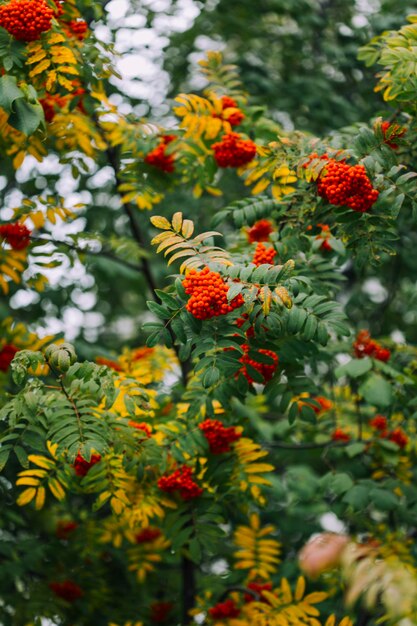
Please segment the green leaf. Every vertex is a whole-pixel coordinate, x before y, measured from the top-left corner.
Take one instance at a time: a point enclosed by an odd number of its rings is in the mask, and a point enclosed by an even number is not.
[[[0,107],[4,109],[9,114],[12,110],[12,106],[14,102],[18,99],[24,98],[24,94],[22,90],[17,86],[17,78],[13,76],[5,74],[7,75],[0,77]]]
[[[371,374],[368,378],[361,386],[359,390],[360,395],[370,404],[379,407],[387,407],[391,404],[393,395],[393,389],[391,384],[378,374]]]
[[[367,445],[363,442],[354,442],[346,447],[345,450],[347,454],[350,458],[357,456],[362,453],[365,449]]]
[[[345,473],[339,473],[332,477],[329,485],[331,490],[338,495],[340,495],[350,490],[353,486],[353,481],[349,475]]]
[[[383,489],[376,488],[369,491],[369,496],[372,501],[377,508],[382,511],[389,510],[393,510],[399,507],[399,501],[397,496],[391,492]]]
[[[9,124],[27,136],[33,134],[44,121],[44,114],[42,106],[37,103],[30,103],[23,99],[19,99],[14,102],[13,111],[9,117],[8,122]]]
[[[347,363],[336,368],[335,373],[336,377],[339,378],[343,376],[349,376],[353,378],[356,378],[361,376],[367,372],[372,368],[372,360],[368,357],[361,359],[353,359]]]

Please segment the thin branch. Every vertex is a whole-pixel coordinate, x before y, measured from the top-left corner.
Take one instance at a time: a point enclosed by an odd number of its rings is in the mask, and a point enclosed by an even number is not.
[[[99,251],[95,252],[87,248],[83,248],[69,242],[60,240],[56,240],[32,235],[30,235],[31,240],[44,243],[51,243],[57,246],[61,245],[80,254],[86,254],[92,256],[104,257],[122,265],[137,272],[142,273],[142,267],[120,258],[108,251],[103,249]]]
[[[345,442],[331,440],[320,443],[297,443],[275,442],[262,442],[262,445],[267,448],[278,448],[295,450],[312,449],[317,449],[331,447],[345,447],[351,444],[353,441]]]

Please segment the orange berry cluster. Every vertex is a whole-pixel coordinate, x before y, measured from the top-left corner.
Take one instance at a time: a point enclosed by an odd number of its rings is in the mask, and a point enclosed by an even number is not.
[[[30,243],[30,239],[31,231],[24,225],[18,222],[8,224],[0,225],[0,240],[3,239],[15,250],[21,250],[26,248]]]
[[[228,599],[224,602],[218,603],[214,606],[208,610],[209,615],[214,619],[234,618],[239,616],[241,611],[240,610],[232,599]]]
[[[147,438],[151,437],[152,431],[151,427],[147,424],[144,422],[136,422],[133,420],[129,420],[128,425],[136,429],[143,431],[147,437]]]
[[[74,602],[82,596],[83,594],[81,587],[74,582],[70,580],[66,580],[62,582],[53,582],[49,583],[49,587],[57,597],[59,597],[65,600],[70,603]]]
[[[20,350],[12,344],[6,344],[1,348],[0,353],[0,371],[7,372],[11,362],[16,354]]]
[[[356,340],[353,345],[356,358],[364,358],[366,355],[380,361],[387,362],[391,356],[390,350],[382,347],[377,341],[371,339],[370,332],[363,330],[358,333]]]
[[[404,431],[399,427],[391,431],[387,430],[388,425],[388,421],[386,417],[382,415],[378,414],[371,421],[370,419],[369,425],[375,430],[379,431],[379,438],[387,439],[397,444],[401,448],[405,448],[408,442],[408,438]]]
[[[224,119],[228,121],[232,127],[240,125],[243,120],[245,116],[242,111],[238,107],[236,101],[232,98],[228,96],[222,96],[221,100],[222,106],[222,110],[226,114],[223,116],[213,112],[213,117]],[[227,110],[231,109],[237,109],[231,112]]]
[[[222,140],[213,144],[211,146],[214,151],[214,157],[218,166],[222,168],[231,167],[236,168],[244,165],[252,161],[256,154],[256,145],[253,141],[242,139],[240,134],[231,132],[223,135]]]
[[[331,437],[333,441],[339,441],[346,442],[350,441],[351,438],[349,434],[344,431],[340,428],[336,428],[333,432]]]
[[[170,143],[177,138],[173,135],[162,135],[159,145],[150,152],[144,159],[146,163],[160,170],[165,172],[170,173],[174,172],[174,154],[166,154],[166,149],[169,143]]]
[[[240,294],[234,298],[230,303],[227,299],[228,287],[219,273],[212,271],[207,267],[200,271],[192,269],[182,283],[185,290],[186,294],[191,296],[188,301],[186,308],[192,315],[198,319],[205,320],[217,316],[224,315],[243,305],[244,301]]]
[[[41,33],[50,30],[54,13],[45,0],[12,0],[9,3],[0,7],[0,26],[7,30],[15,39],[27,42],[34,41],[40,38]]]
[[[246,365],[250,365],[262,375],[265,383],[272,379],[273,376],[277,369],[279,360],[277,354],[270,350],[264,349],[258,349],[258,353],[268,356],[273,359],[273,363],[269,365],[270,364],[261,363],[249,357],[248,353],[251,348],[248,344],[244,344],[241,346],[244,351],[244,355],[239,360],[243,365],[240,371],[251,384],[255,382],[248,373],[247,370]]]
[[[54,15],[56,17],[60,17],[64,12],[63,3],[64,5],[65,0],[54,0],[56,7]]]
[[[84,40],[87,34],[88,29],[88,25],[85,20],[79,19],[81,20],[72,20],[64,23],[67,27],[67,34],[74,37],[80,41]]]
[[[225,427],[220,420],[206,419],[199,426],[207,440],[210,448],[210,452],[214,454],[220,454],[229,452],[231,449],[230,444],[238,440],[241,436],[241,434],[237,432],[235,427]]]
[[[158,481],[158,487],[163,491],[170,493],[178,490],[180,497],[184,500],[190,500],[199,496],[203,493],[203,489],[201,488],[193,481],[192,476],[193,472],[192,468],[186,465],[182,465],[179,469],[175,470],[171,475],[161,477]]]
[[[384,143],[390,147],[394,150],[398,150],[399,146],[394,140],[397,138],[401,138],[406,132],[406,129],[397,124],[394,124],[388,121],[384,121],[381,125],[381,129],[384,137]]]
[[[333,407],[333,402],[327,398],[322,396],[319,396],[312,398],[321,406],[319,407],[313,405],[310,405],[313,410],[318,414],[325,412],[329,410]]]
[[[99,462],[101,459],[101,454],[92,454],[90,460],[91,461],[87,461],[79,452],[74,462],[73,467],[77,476],[83,477],[88,473],[92,466]]]
[[[108,359],[104,357],[97,357],[96,360],[96,364],[106,366],[114,370],[119,372],[123,371],[121,366],[115,361]]]
[[[274,230],[272,224],[269,220],[265,219],[261,219],[256,222],[252,227],[247,230],[248,239],[250,243],[259,242],[264,242],[269,241],[269,236]]]
[[[161,531],[157,528],[149,527],[145,527],[140,532],[135,535],[135,539],[136,543],[148,543],[153,541],[161,536]]]
[[[373,188],[363,165],[350,166],[344,160],[338,161],[329,158],[326,165],[323,169],[317,181],[317,187],[318,195],[322,197],[331,204],[337,206],[346,206],[358,212],[365,212],[369,210],[378,198],[379,192]],[[319,158],[317,154],[313,154],[310,158]],[[326,158],[325,154],[320,158]]]
[[[274,258],[276,255],[276,250],[273,248],[266,248],[262,242],[258,242],[252,261],[256,266],[264,264],[268,264],[273,265],[274,263]]]

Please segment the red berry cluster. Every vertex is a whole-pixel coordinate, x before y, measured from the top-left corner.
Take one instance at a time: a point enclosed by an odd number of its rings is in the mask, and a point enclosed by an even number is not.
[[[140,430],[144,432],[147,438],[151,437],[152,433],[152,429],[151,428],[147,423],[143,422],[137,422],[133,420],[128,421],[128,425],[136,429]]]
[[[180,497],[184,500],[190,500],[199,496],[203,493],[203,489],[198,486],[192,479],[193,469],[185,464],[168,476],[162,476],[158,481],[158,487],[163,491],[170,493],[175,491],[179,491]]]
[[[135,535],[135,541],[139,544],[144,543],[148,543],[153,541],[161,536],[161,531],[157,528],[149,527],[145,527],[140,532]]]
[[[76,38],[81,42],[86,37],[88,29],[88,25],[85,20],[79,19],[81,20],[72,20],[65,23],[67,27],[67,34]]]
[[[258,242],[262,242],[269,241],[269,236],[274,230],[272,224],[269,220],[265,219],[261,219],[256,222],[252,227],[247,230],[248,239],[250,243]]]
[[[363,330],[358,333],[356,340],[353,345],[356,358],[364,358],[366,355],[381,361],[386,362],[390,359],[391,353],[389,349],[384,348],[376,341],[371,339],[370,332]]]
[[[247,586],[248,589],[254,591],[259,595],[259,599],[256,599],[253,595],[249,594],[244,595],[245,602],[248,603],[256,600],[260,602],[269,603],[263,596],[262,593],[264,591],[272,591],[272,583],[270,582],[266,583],[250,582]]]
[[[317,224],[317,226],[321,228],[321,232],[314,238],[318,241],[322,241],[321,246],[320,244],[320,249],[327,252],[328,251],[332,251],[332,248],[329,242],[329,240],[331,237],[330,227],[326,224]]]
[[[358,212],[365,212],[369,210],[378,198],[379,192],[373,188],[363,165],[350,166],[344,160],[338,161],[329,158],[317,181],[317,187],[318,195],[322,197],[331,204],[337,206],[346,206]],[[317,158],[317,154],[311,156]]]
[[[378,414],[371,420],[370,420],[369,424],[374,430],[379,431],[379,438],[387,439],[397,444],[401,448],[405,448],[408,442],[408,437],[402,429],[398,427],[391,431],[387,430],[388,425],[388,421],[386,417]]]
[[[11,362],[16,354],[20,350],[12,344],[5,344],[0,350],[0,371],[6,372],[9,368]]]
[[[47,93],[45,97],[40,99],[39,101],[44,111],[45,118],[46,122],[51,123],[53,120],[57,112],[58,112],[64,108],[67,102],[68,98],[61,96],[58,94],[51,94]]]
[[[41,33],[50,30],[54,13],[45,0],[11,0],[9,3],[0,7],[0,26],[7,30],[15,39],[27,42],[34,41],[40,38]]]
[[[228,121],[232,127],[240,125],[243,120],[245,116],[242,111],[238,107],[236,101],[232,98],[228,96],[223,96],[221,99],[222,107],[222,111],[226,111],[226,115],[224,116],[213,112],[213,117],[224,119]],[[234,111],[228,113],[226,109],[237,109]]]
[[[21,250],[26,248],[30,243],[30,237],[31,231],[23,224],[17,222],[8,224],[0,225],[0,240],[2,239],[6,241],[14,250]]]
[[[174,154],[166,154],[166,149],[169,143],[170,143],[177,138],[173,135],[162,135],[159,145],[150,152],[144,159],[146,163],[160,170],[165,172],[170,173],[174,172]]]
[[[397,124],[394,124],[388,121],[384,121],[381,125],[381,129],[384,137],[384,143],[390,147],[394,150],[397,150],[399,146],[394,140],[397,138],[401,138],[406,133],[406,129]]]
[[[232,599],[228,599],[224,602],[217,603],[217,604],[208,610],[209,615],[214,619],[234,618],[239,616],[241,611],[240,610]]]
[[[191,296],[188,301],[186,308],[192,315],[198,319],[205,320],[213,317],[227,314],[244,304],[243,298],[240,294],[234,298],[229,303],[227,297],[228,289],[227,285],[219,273],[212,271],[207,267],[200,271],[192,269],[182,283],[185,290],[186,294]]]
[[[253,141],[242,139],[240,134],[231,132],[224,135],[223,136],[221,141],[216,143],[211,146],[214,151],[214,157],[218,166],[222,168],[231,167],[237,168],[246,164],[253,160],[256,154],[256,145]]]
[[[315,406],[310,404],[311,408],[315,411],[315,413],[319,414],[323,412],[328,411],[333,407],[333,402],[327,398],[322,396],[317,396],[313,398],[320,406],[320,407]]]
[[[91,461],[87,461],[79,452],[74,462],[73,467],[77,476],[83,477],[88,473],[92,466],[101,461],[101,454],[92,454],[90,460]]]
[[[374,429],[380,431],[386,431],[388,425],[388,421],[386,417],[382,415],[378,414],[369,422],[370,426]]]
[[[405,448],[408,442],[408,438],[404,431],[400,428],[396,428],[396,429],[392,431],[387,434],[387,438],[391,441],[395,443],[401,448]]]
[[[62,582],[53,582],[49,583],[49,587],[53,592],[57,596],[71,603],[75,602],[78,599],[84,594],[80,586],[70,580],[66,580]]]
[[[247,370],[246,365],[250,365],[262,375],[265,383],[271,380],[278,367],[278,358],[277,354],[270,350],[264,349],[258,349],[257,351],[261,354],[271,357],[273,360],[272,364],[261,363],[249,357],[248,353],[251,348],[248,344],[244,344],[241,346],[244,351],[244,355],[239,360],[243,365],[240,371],[251,384],[255,382],[248,373]]]
[[[231,451],[230,444],[238,440],[241,436],[241,434],[237,432],[235,427],[225,427],[220,420],[207,419],[198,426],[203,432],[209,444],[210,452],[214,454],[221,454]]]
[[[345,432],[340,428],[336,428],[333,432],[331,437],[333,441],[341,441],[346,442],[350,441],[351,438],[349,434]]]
[[[64,5],[65,0],[54,0],[56,7],[54,14],[55,17],[60,17],[64,12],[63,3]]]
[[[257,266],[264,264],[268,264],[273,265],[274,263],[274,258],[276,255],[276,250],[273,248],[266,248],[262,242],[258,242],[252,261]]]
[[[151,604],[151,613],[150,618],[152,623],[163,623],[168,619],[174,605],[170,602],[155,602]]]
[[[77,529],[79,525],[74,521],[70,521],[62,520],[58,522],[55,533],[57,537],[64,540],[68,539],[69,535]]]

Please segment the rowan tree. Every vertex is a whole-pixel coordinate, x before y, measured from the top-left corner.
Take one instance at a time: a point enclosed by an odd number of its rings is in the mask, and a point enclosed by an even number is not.
[[[398,31],[387,31],[359,50],[360,61],[379,68],[376,80],[385,114],[320,138],[301,131],[286,131],[253,102],[235,67],[219,52],[209,52],[199,67],[206,86],[200,93],[179,93],[166,122],[140,119],[115,92],[114,50],[97,35],[106,18],[105,5],[91,0],[6,0],[0,4],[0,107],[3,195],[0,229],[0,451],[2,512],[0,542],[0,622],[6,626],[54,625],[147,626],[155,623],[218,626],[338,626],[417,623],[416,516],[416,299],[414,270],[416,82],[415,47],[417,15]]]

